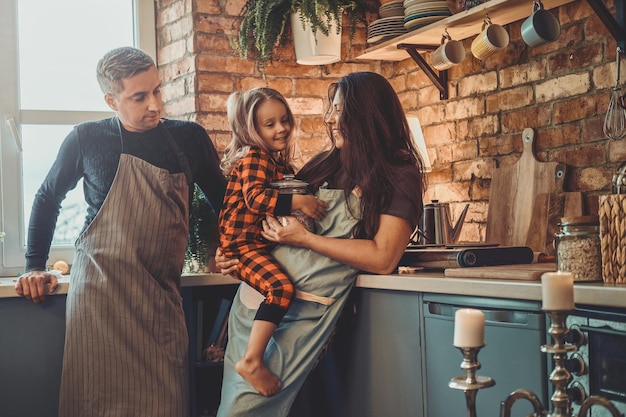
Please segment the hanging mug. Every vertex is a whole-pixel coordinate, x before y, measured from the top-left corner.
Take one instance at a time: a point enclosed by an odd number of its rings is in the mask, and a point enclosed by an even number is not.
[[[545,10],[541,1],[535,1],[533,5],[533,12],[523,23],[521,27],[521,35],[524,41],[528,46],[535,47],[551,42],[556,41],[560,35],[560,24],[557,18],[550,12]]]
[[[487,16],[483,23],[481,32],[473,41],[471,45],[472,54],[479,60],[483,60],[506,47],[509,42],[509,34],[502,26],[492,23],[489,17]]]
[[[436,49],[431,56],[431,63],[434,68],[440,71],[448,69],[453,66],[462,63],[465,57],[465,49],[461,41],[452,40],[446,29],[445,33],[442,37],[441,46]]]

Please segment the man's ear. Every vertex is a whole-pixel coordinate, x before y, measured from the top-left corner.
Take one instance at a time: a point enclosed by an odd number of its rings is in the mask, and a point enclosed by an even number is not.
[[[117,105],[115,99],[112,94],[108,93],[106,94],[105,95],[105,100],[107,104],[113,111],[117,111]]]

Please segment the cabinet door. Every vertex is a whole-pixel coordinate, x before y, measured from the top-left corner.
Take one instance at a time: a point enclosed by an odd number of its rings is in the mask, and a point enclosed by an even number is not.
[[[223,370],[223,361],[206,361],[203,352],[216,337],[216,331],[220,331],[228,317],[228,310],[231,302],[223,302],[232,300],[239,285],[228,284],[200,287],[185,287],[182,292],[189,337],[190,381],[190,417],[202,417],[215,415],[220,401]]]
[[[21,297],[0,299],[0,417],[22,417],[26,416],[49,417],[56,417],[58,413],[58,403],[65,333],[65,295],[49,296],[44,304],[37,305]]]
[[[420,343],[420,298],[418,293],[368,289],[355,289],[356,301],[356,317],[348,353],[345,360],[346,393],[344,417],[415,417],[424,416],[422,396],[422,373]]]
[[[424,295],[424,319],[425,385],[427,412],[428,417],[446,417],[468,415],[463,391],[449,388],[448,383],[454,377],[464,375],[460,367],[463,358],[461,352],[452,345],[454,330],[454,315],[456,310],[463,307],[477,308],[483,311],[486,317],[484,338],[486,346],[479,352],[478,359],[482,366],[476,375],[489,376],[495,380],[495,386],[478,391],[476,399],[477,412],[478,416],[497,417],[500,411],[500,402],[516,389],[521,388],[532,390],[546,405],[548,377],[546,371],[546,355],[540,351],[541,345],[546,343],[545,316],[536,306],[529,302],[481,298],[475,297]],[[529,401],[517,401],[514,406],[512,415],[528,415],[534,411]]]

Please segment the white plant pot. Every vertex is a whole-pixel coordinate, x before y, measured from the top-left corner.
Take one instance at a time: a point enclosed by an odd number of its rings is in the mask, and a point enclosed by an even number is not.
[[[318,30],[315,35],[311,29],[310,23],[306,23],[304,29],[299,14],[295,13],[291,15],[291,23],[297,64],[306,65],[322,65],[334,63],[341,60],[341,27],[338,34],[334,22],[331,22],[329,34],[325,35]]]

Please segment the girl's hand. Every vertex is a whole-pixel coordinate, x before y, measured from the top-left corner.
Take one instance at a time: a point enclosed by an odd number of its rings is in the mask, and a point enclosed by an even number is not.
[[[316,220],[321,220],[327,216],[327,209],[329,206],[329,204],[323,201],[312,195],[294,194],[292,197],[292,211],[300,210],[302,212],[306,215]]]
[[[263,228],[261,232],[262,236],[272,242],[289,244],[295,246],[304,246],[307,237],[310,233],[295,217],[289,216],[280,217],[280,221],[276,218],[267,215],[262,224]]]
[[[235,258],[228,258],[224,256],[220,248],[217,248],[216,252],[215,257],[216,266],[220,269],[220,272],[224,275],[228,275],[233,272],[237,269],[237,265],[239,262],[239,260]]]

